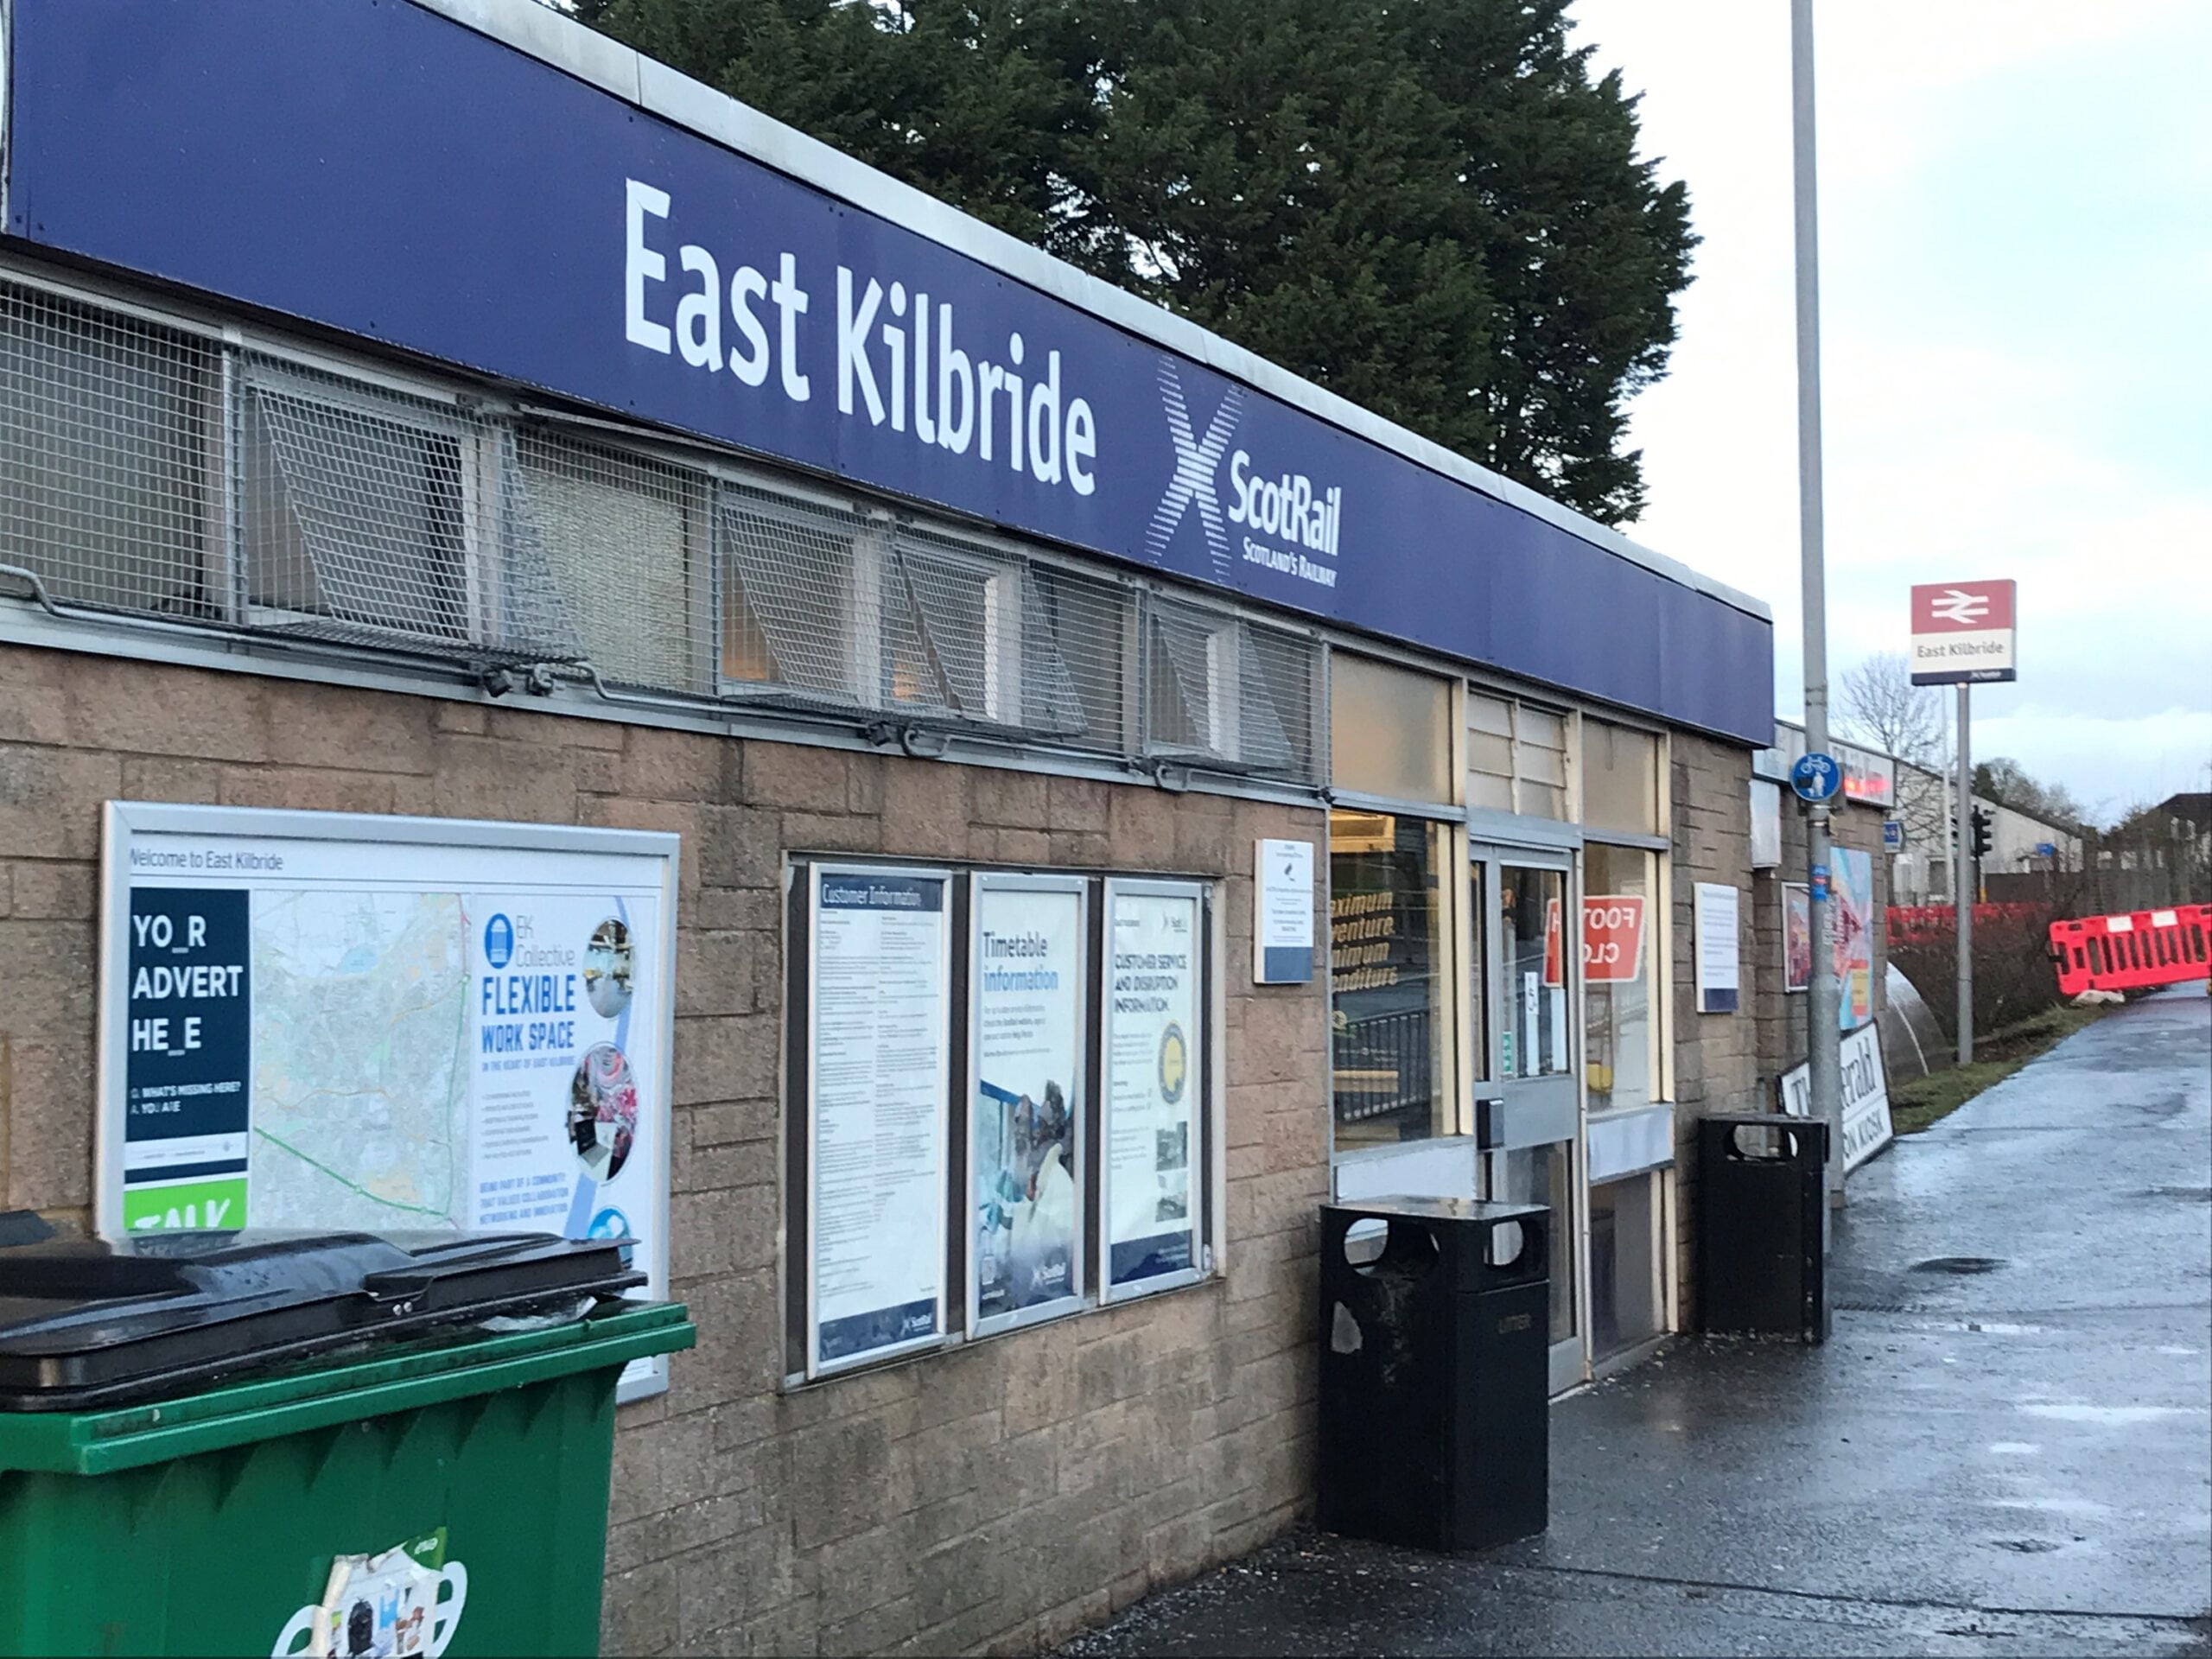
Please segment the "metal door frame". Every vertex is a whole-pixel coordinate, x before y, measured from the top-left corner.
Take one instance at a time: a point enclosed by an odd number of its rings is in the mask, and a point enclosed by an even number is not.
[[[1553,1266],[1559,1264],[1558,1241],[1570,1241],[1574,1333],[1550,1348],[1550,1392],[1557,1395],[1588,1376],[1589,1313],[1587,1175],[1583,1130],[1585,1113],[1581,1051],[1584,1027],[1583,986],[1580,970],[1580,861],[1576,847],[1519,845],[1471,836],[1466,847],[1470,888],[1478,868],[1483,884],[1480,950],[1476,949],[1477,906],[1468,893],[1463,950],[1471,997],[1478,986],[1484,1013],[1483,1052],[1469,1051],[1477,1076],[1468,1087],[1475,1102],[1479,1164],[1486,1195],[1503,1191],[1504,1157],[1511,1151],[1539,1146],[1562,1146],[1569,1160],[1567,1213],[1554,1216]],[[1567,1072],[1561,1077],[1506,1080],[1502,1075],[1503,1033],[1510,1002],[1499,949],[1500,869],[1508,866],[1561,874],[1561,963],[1567,980]],[[1485,1101],[1497,1101],[1495,1138],[1484,1136]]]

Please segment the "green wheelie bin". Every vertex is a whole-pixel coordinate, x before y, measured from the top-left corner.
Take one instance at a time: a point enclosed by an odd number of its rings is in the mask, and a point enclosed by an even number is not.
[[[597,1649],[616,1387],[626,1364],[690,1346],[696,1335],[682,1306],[621,1300],[639,1281],[618,1241],[565,1241],[537,1235],[293,1235],[245,1232],[52,1243],[0,1250],[0,1654],[424,1656],[594,1654]]]

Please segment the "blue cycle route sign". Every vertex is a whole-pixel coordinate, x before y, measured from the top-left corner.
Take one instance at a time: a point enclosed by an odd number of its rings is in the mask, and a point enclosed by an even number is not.
[[[1841,783],[1841,768],[1834,757],[1824,753],[1810,752],[1801,757],[1794,763],[1789,774],[1791,787],[1797,796],[1807,802],[1820,803],[1833,799],[1839,791]]]

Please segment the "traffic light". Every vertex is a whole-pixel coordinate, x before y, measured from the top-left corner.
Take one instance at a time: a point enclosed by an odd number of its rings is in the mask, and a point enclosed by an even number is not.
[[[1977,805],[1971,810],[1971,854],[1977,861],[1987,855],[1992,848],[1992,815]]]

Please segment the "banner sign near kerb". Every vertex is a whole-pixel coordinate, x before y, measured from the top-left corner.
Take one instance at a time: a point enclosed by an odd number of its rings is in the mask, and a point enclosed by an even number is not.
[[[1840,1066],[1842,1155],[1846,1173],[1856,1169],[1895,1138],[1878,1030],[1871,1023],[1841,1039]],[[1802,1064],[1782,1076],[1777,1084],[1783,1111],[1800,1117],[1811,1116],[1809,1065]]]
[[[2015,583],[2012,579],[1916,585],[1910,589],[1910,678],[1915,685],[2017,681]]]
[[[507,1230],[633,1239],[650,1296],[666,1294],[677,837],[671,835],[466,821],[114,802],[107,807],[103,877],[98,1225],[109,1236],[173,1228]],[[664,1388],[664,1359],[626,1372],[624,1398]]]

